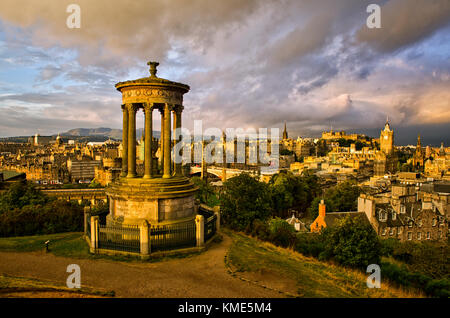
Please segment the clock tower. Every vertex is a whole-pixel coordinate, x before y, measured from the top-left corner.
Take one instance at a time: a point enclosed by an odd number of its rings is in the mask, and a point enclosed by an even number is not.
[[[385,125],[384,130],[381,131],[380,138],[380,150],[384,152],[386,154],[392,154],[394,149],[394,134],[393,130],[391,130],[388,120],[387,120]]]

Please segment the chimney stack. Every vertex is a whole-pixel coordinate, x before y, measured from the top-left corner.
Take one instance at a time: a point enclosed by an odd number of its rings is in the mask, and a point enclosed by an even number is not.
[[[323,199],[322,199],[319,205],[319,216],[323,217],[324,219],[326,212],[326,206]]]

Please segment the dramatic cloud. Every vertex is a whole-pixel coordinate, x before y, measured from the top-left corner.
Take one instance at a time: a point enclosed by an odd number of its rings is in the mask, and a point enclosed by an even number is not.
[[[0,120],[0,136],[41,133],[54,133],[72,128],[105,126],[115,128],[121,127],[120,94],[113,88],[116,82],[148,75],[147,60],[158,60],[161,64],[157,75],[191,85],[191,90],[185,97],[184,125],[192,129],[194,120],[203,120],[203,127],[281,127],[286,120],[291,135],[315,136],[323,129],[380,129],[388,115],[394,127],[431,127],[434,123],[450,129],[450,61],[450,0],[316,0],[235,0],[219,1],[197,0],[110,1],[106,0],[80,0],[75,2],[81,6],[81,29],[66,28],[67,6],[75,1],[45,0],[2,0],[0,4],[0,111],[4,114]],[[367,6],[374,2],[381,4],[382,29],[370,29],[366,27]],[[144,125],[141,113],[138,118],[138,127]]]
[[[384,52],[389,52],[405,46],[413,44],[423,39],[432,34],[440,28],[450,23],[450,1],[440,0],[394,0],[386,3],[382,8],[382,29],[369,29],[362,26],[357,35],[357,39],[362,42],[366,42],[377,49]]]

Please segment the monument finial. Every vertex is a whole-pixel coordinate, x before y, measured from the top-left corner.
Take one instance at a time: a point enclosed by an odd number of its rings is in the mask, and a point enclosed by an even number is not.
[[[157,66],[160,64],[157,62],[151,61],[146,64],[150,66],[150,71],[151,77],[156,77],[157,70]]]

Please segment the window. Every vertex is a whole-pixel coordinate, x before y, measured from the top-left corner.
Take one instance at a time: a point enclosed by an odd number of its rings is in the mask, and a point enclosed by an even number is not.
[[[417,239],[420,240],[421,240],[421,232],[418,232],[417,235]]]
[[[433,218],[432,222],[432,226],[436,226],[437,222],[436,218]]]
[[[429,232],[427,232],[427,240],[431,239],[431,233]]]
[[[398,227],[397,233],[399,236],[402,232],[402,227]]]
[[[396,220],[396,213],[394,210],[392,213],[392,220]]]
[[[422,227],[423,223],[422,220],[419,220],[418,222],[418,226],[421,227]]]
[[[404,205],[401,205],[400,208],[400,213],[406,213],[406,209]]]
[[[390,228],[390,233],[389,231],[390,235],[390,236],[394,235],[395,232],[394,231],[395,229],[394,228]]]
[[[383,228],[382,233],[383,236],[386,235],[386,228]]]
[[[408,240],[411,240],[412,238],[412,232],[408,232]]]
[[[413,222],[411,221],[408,222],[408,227],[411,228],[412,228],[413,224]]]

